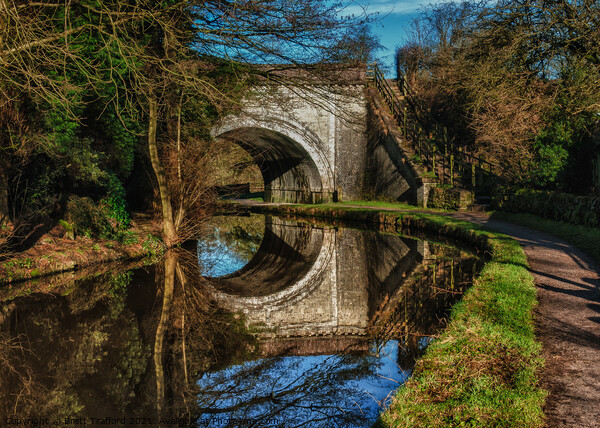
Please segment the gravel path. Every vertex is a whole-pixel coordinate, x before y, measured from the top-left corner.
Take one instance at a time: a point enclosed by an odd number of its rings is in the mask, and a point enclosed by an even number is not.
[[[522,245],[527,256],[538,290],[539,305],[536,312],[536,321],[538,337],[543,346],[546,363],[542,380],[544,388],[549,391],[545,410],[548,427],[600,427],[600,270],[589,257],[571,245],[553,236],[516,225],[491,219],[484,213],[455,213],[454,217],[480,224],[513,237]]]

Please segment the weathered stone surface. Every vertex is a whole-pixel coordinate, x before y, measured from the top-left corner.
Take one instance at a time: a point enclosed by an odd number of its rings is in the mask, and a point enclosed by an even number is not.
[[[227,117],[213,129],[213,136],[232,140],[252,154],[263,175],[265,186],[265,200],[275,202],[292,202],[315,203],[338,199],[340,194],[349,199],[359,198],[363,192],[366,149],[366,108],[365,85],[358,84],[345,86],[276,87],[270,86],[259,87],[242,103],[243,107],[239,113]]]
[[[430,188],[435,186],[435,180],[425,177],[422,170],[411,158],[412,154],[401,133],[395,121],[380,101],[377,93],[371,90],[368,97],[368,129],[367,164],[365,173],[366,185],[374,197],[385,197],[400,202],[426,207]]]
[[[251,154],[262,173],[265,186],[265,202],[315,203],[376,197],[386,197],[397,201],[426,206],[430,188],[435,180],[427,178],[412,159],[397,125],[382,106],[377,94],[367,88],[367,80],[346,85],[265,86],[257,87],[243,102],[239,113],[224,118],[212,131],[214,136],[231,140],[244,148]]]

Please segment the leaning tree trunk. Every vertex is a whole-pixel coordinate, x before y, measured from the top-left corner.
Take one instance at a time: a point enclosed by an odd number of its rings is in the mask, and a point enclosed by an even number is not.
[[[158,152],[157,142],[158,109],[156,100],[150,96],[149,101],[149,114],[148,137],[148,144],[151,162],[157,180],[163,220],[163,230],[165,242],[168,246],[174,245],[177,240],[177,233],[173,219],[173,213],[170,194],[167,184],[166,174],[163,169]]]

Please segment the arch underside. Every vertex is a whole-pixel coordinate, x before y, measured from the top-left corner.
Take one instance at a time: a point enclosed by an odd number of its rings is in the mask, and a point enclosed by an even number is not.
[[[333,174],[327,160],[318,148],[318,143],[309,141],[308,132],[302,134],[290,129],[286,129],[281,126],[247,123],[242,121],[223,127],[216,133],[218,138],[230,140],[245,149],[253,158],[261,172],[265,188],[265,202],[315,203],[328,202],[336,199],[335,190],[333,183]]]

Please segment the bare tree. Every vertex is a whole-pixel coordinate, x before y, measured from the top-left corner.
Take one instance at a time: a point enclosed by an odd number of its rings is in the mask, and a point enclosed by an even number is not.
[[[331,48],[343,37],[344,29],[354,25],[361,19],[344,17],[344,4],[339,2],[276,0],[262,2],[251,0],[237,2],[180,0],[157,2],[141,0],[103,0],[99,2],[71,1],[28,2],[21,0],[0,0],[0,121],[10,123],[11,117],[22,114],[21,99],[43,100],[77,117],[77,107],[85,102],[81,94],[92,94],[103,85],[112,85],[118,93],[111,100],[118,115],[141,110],[146,124],[148,148],[159,194],[165,239],[170,245],[180,240],[183,226],[198,197],[189,195],[191,188],[182,181],[182,156],[187,142],[183,140],[181,111],[187,100],[198,96],[217,114],[235,106],[251,77],[257,75],[266,76],[281,66],[264,67],[265,64],[286,64],[318,74],[335,53]],[[4,134],[1,144],[13,152],[28,145],[39,149],[42,139],[36,137],[34,130],[27,124],[9,135],[19,135],[20,142]],[[166,154],[161,145],[174,140],[178,153],[176,185],[164,164]],[[90,62],[86,53],[90,49],[104,56],[99,63]],[[0,209],[6,210],[5,192],[6,180],[0,184]],[[169,128],[165,124],[174,118],[176,125]]]
[[[323,67],[333,57],[331,48],[343,35],[342,29],[355,20],[339,18],[343,8],[341,4],[327,5],[315,0],[299,2],[280,0],[269,2],[244,2],[228,3],[219,1],[197,2],[180,2],[165,15],[161,12],[157,13],[152,24],[157,37],[153,46],[146,46],[145,52],[135,52],[134,59],[144,58],[146,72],[136,76],[138,91],[147,95],[148,131],[148,145],[153,168],[156,176],[161,202],[164,234],[167,243],[174,243],[183,238],[181,234],[185,219],[198,196],[187,192],[181,176],[181,162],[177,163],[177,179],[179,192],[174,192],[169,185],[171,181],[162,161],[158,135],[160,120],[174,110],[179,112],[174,140],[180,153],[183,146],[181,139],[181,102],[187,97],[201,97],[218,112],[234,108],[251,76],[261,76],[279,80],[308,75],[324,76]],[[268,67],[264,63],[287,62],[283,68],[301,68],[306,73],[282,74],[280,66]],[[210,76],[216,71],[226,71],[228,79]],[[175,94],[176,104],[168,102]],[[175,194],[179,194],[178,201],[173,200]]]

